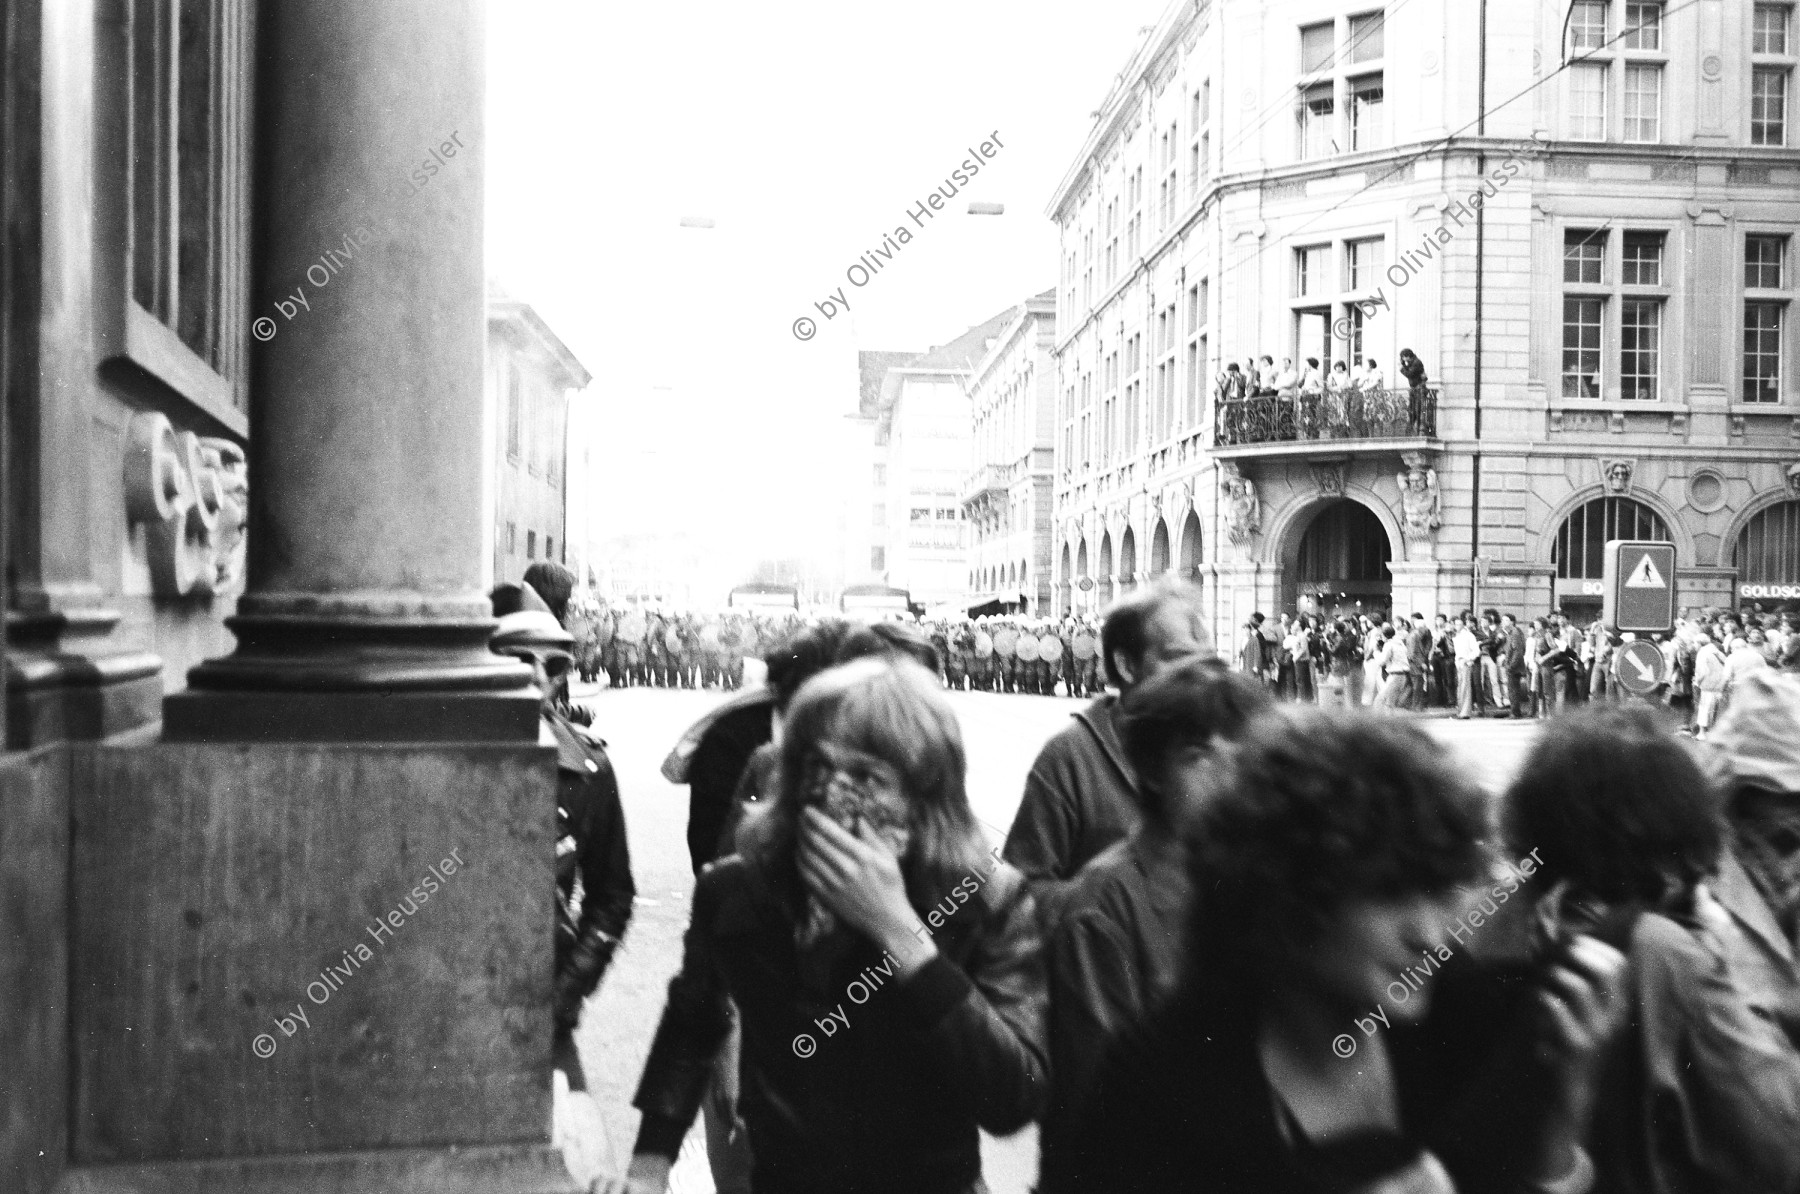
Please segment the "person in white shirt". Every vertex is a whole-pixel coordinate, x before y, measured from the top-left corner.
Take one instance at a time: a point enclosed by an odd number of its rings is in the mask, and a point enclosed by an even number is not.
[[[1458,628],[1453,640],[1454,653],[1457,672],[1458,704],[1457,719],[1469,719],[1472,712],[1481,659],[1480,642],[1473,629],[1474,617],[1466,611],[1458,620]]]
[[[1277,393],[1276,380],[1276,372],[1273,359],[1270,355],[1264,355],[1256,365],[1257,391],[1260,396],[1273,396]]]
[[[1368,393],[1385,389],[1385,378],[1376,361],[1372,358],[1364,358],[1364,371],[1356,380],[1356,387],[1364,393]]]
[[[1299,384],[1299,390],[1302,395],[1317,395],[1323,392],[1324,386],[1324,379],[1320,371],[1318,357],[1307,357],[1305,364],[1305,368],[1302,372]]]
[[[1410,656],[1405,637],[1396,633],[1395,625],[1388,623],[1381,629],[1382,641],[1378,660],[1383,679],[1382,686],[1373,707],[1398,712],[1405,707],[1409,684]]]
[[[1275,383],[1276,387],[1281,394],[1285,396],[1293,394],[1297,390],[1299,383],[1299,379],[1291,358],[1283,358],[1281,369],[1276,373]]]

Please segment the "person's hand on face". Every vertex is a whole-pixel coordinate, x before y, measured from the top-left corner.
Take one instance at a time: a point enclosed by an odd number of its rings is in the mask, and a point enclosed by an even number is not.
[[[806,804],[801,813],[797,862],[803,880],[812,894],[843,921],[885,947],[896,935],[909,936],[918,919],[908,900],[899,861],[910,843],[909,809],[898,772],[882,759],[824,742],[815,750],[804,789]]]
[[[1584,1125],[1592,1110],[1604,1046],[1625,1026],[1631,1004],[1625,993],[1626,955],[1596,938],[1578,933],[1547,968],[1538,1001],[1545,1026],[1539,1037],[1539,1058],[1560,1072],[1562,1080],[1557,1084],[1572,1122]]]

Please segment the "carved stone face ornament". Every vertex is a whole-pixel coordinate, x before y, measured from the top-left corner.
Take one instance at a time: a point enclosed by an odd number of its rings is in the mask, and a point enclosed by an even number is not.
[[[146,552],[153,594],[166,597],[212,594],[231,585],[241,572],[242,531],[247,517],[247,468],[242,450],[231,440],[203,439],[191,432],[176,432],[161,412],[139,412],[129,423],[123,465],[123,484],[128,522],[146,525]]]

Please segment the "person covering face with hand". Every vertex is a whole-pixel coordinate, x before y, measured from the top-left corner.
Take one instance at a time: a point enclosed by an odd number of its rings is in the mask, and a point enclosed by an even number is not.
[[[1019,875],[990,854],[964,792],[964,753],[956,720],[935,677],[908,660],[863,659],[825,672],[801,688],[784,719],[774,795],[747,814],[733,853],[704,870],[697,885],[684,954],[634,1102],[644,1115],[626,1185],[633,1194],[660,1192],[707,1083],[735,1001],[742,1031],[740,1113],[748,1130],[755,1191],[844,1191],[853,1194],[966,1194],[980,1179],[979,1129],[1008,1134],[1039,1114],[1048,1088],[1044,1044],[1044,978],[1035,907]]]

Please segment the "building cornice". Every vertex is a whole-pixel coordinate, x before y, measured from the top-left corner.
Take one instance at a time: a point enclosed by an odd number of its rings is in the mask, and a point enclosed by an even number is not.
[[[1102,151],[1110,149],[1124,125],[1140,113],[1144,94],[1156,81],[1151,77],[1162,72],[1166,84],[1169,57],[1191,27],[1205,20],[1212,6],[1212,0],[1173,0],[1119,74],[1096,112],[1095,122],[1077,155],[1053,193],[1045,213],[1054,221],[1061,223],[1061,213],[1071,197],[1081,189]]]

